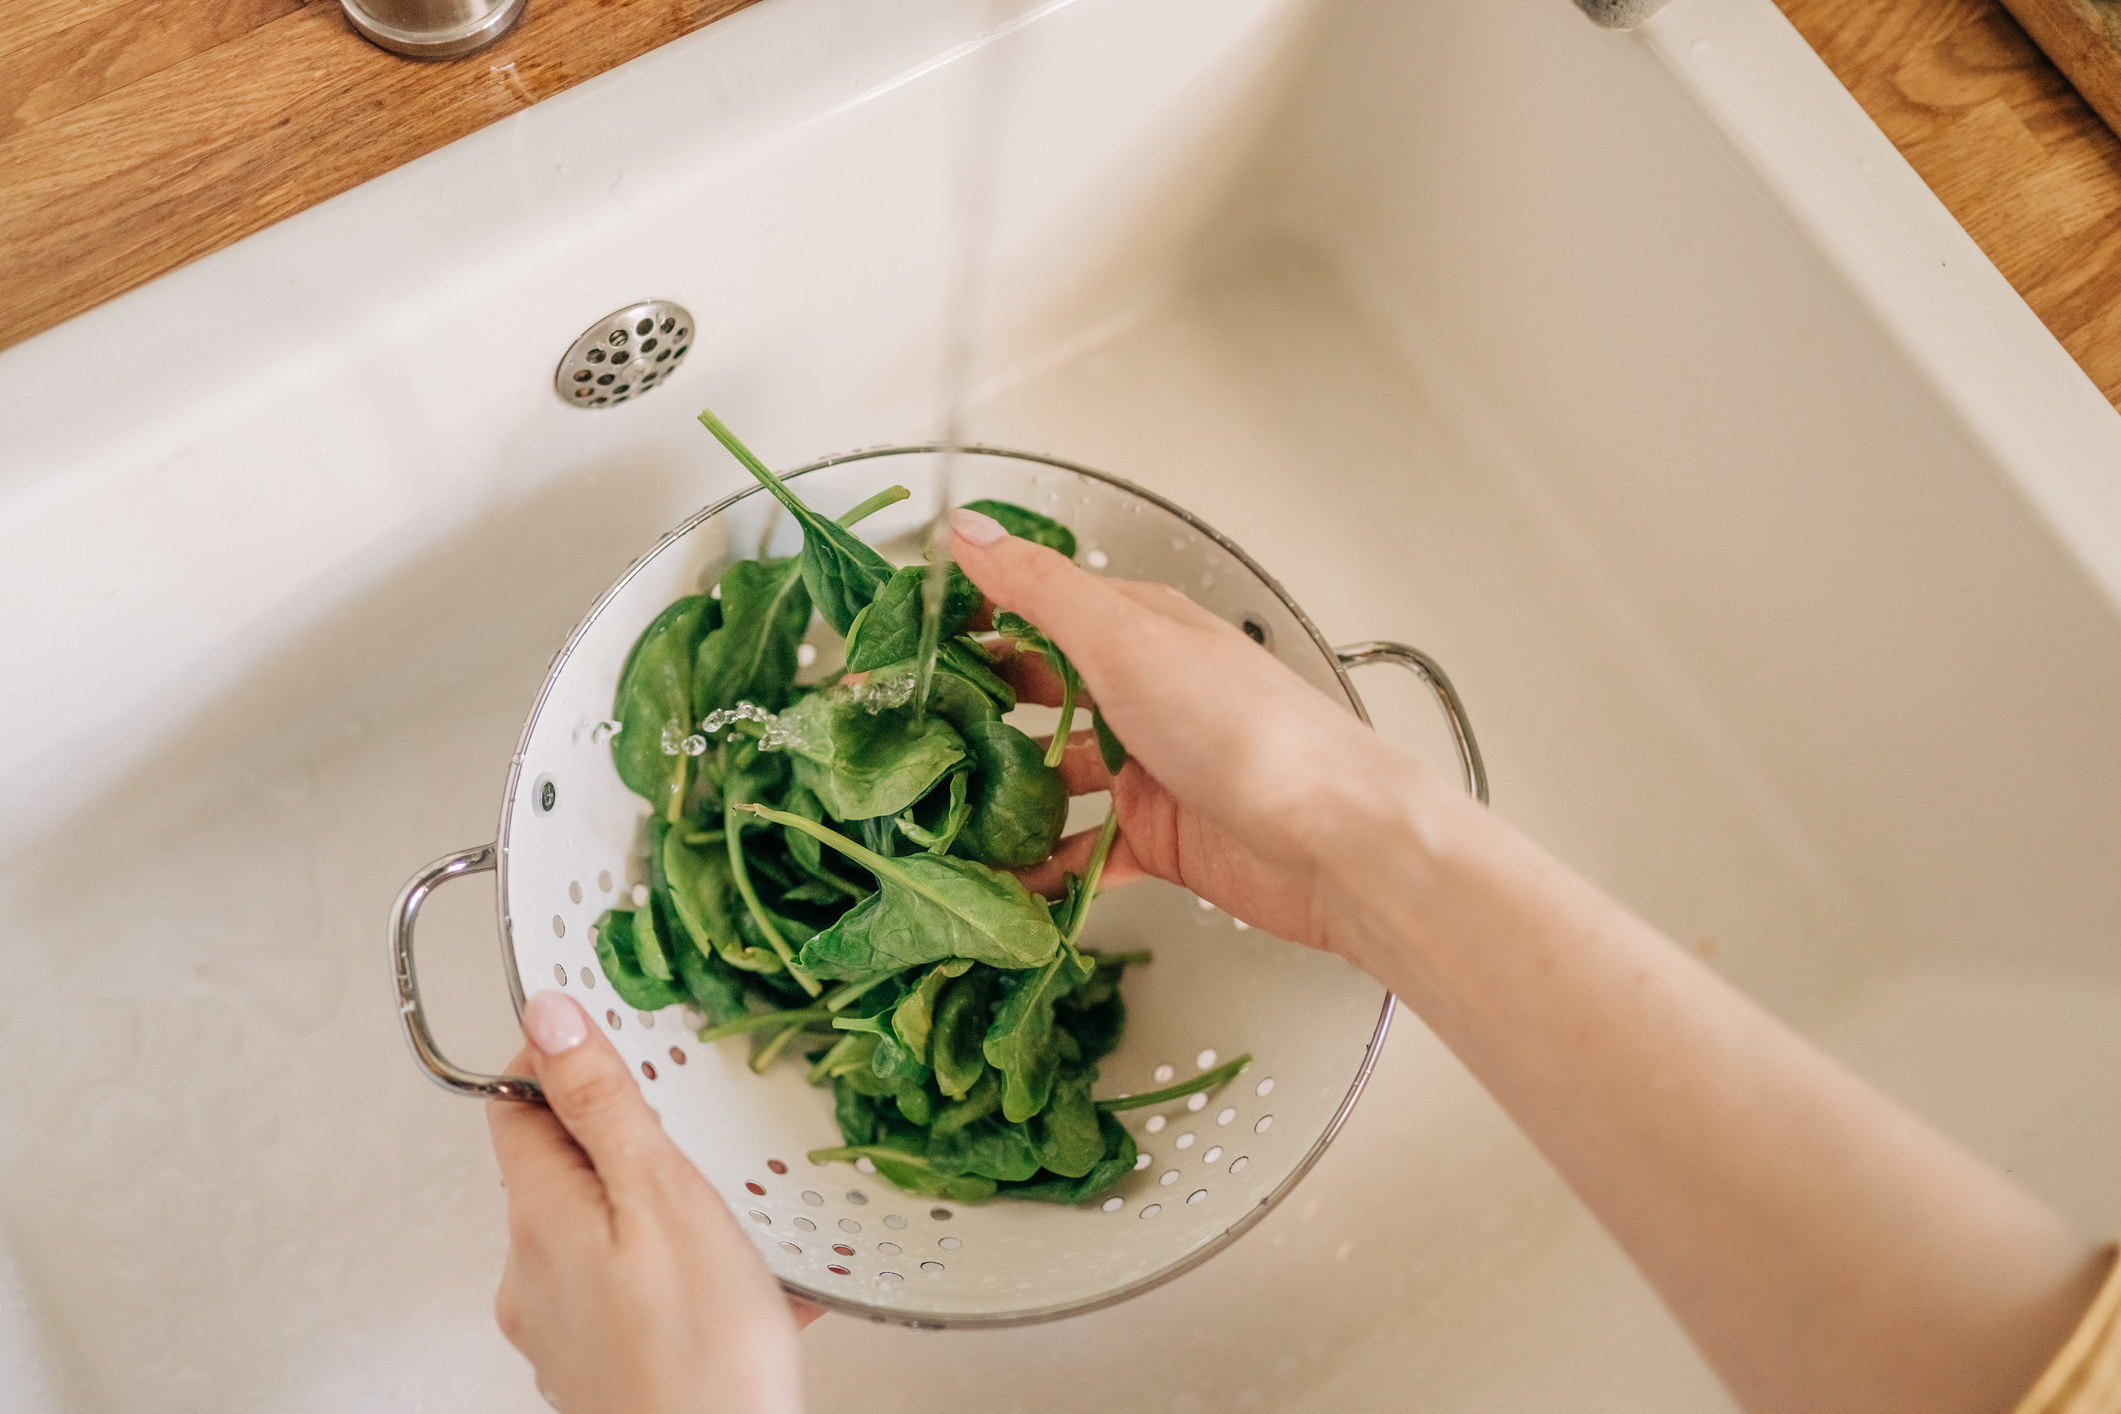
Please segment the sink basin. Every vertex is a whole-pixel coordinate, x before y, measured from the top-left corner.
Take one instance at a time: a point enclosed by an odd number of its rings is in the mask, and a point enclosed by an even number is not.
[[[84,1411],[542,1410],[489,1313],[506,1237],[481,1115],[421,1079],[396,1039],[380,929],[395,888],[420,863],[491,836],[513,742],[550,654],[594,597],[666,528],[741,482],[691,416],[709,402],[774,464],[940,430],[961,127],[978,112],[1007,135],[971,434],[1111,470],[1191,508],[1279,576],[1328,636],[1418,642],[1450,667],[1478,724],[1499,809],[1893,1092],[2100,1232],[2121,1225],[2121,616],[2121,421],[1765,0],[1677,0],[1636,33],[1599,31],[1563,0],[768,0],[0,354],[0,596],[12,661],[0,684],[0,893],[10,925],[0,1031],[19,1077],[0,1100],[0,1215],[38,1355],[0,1373]],[[1344,1135],[1286,1204],[1201,1269],[1122,1307],[1034,1330],[932,1334],[826,1320],[806,1337],[817,1409],[1688,1410],[1731,1407],[1670,1318],[1529,1144],[1415,1019],[1403,1016]],[[494,1069],[515,1049],[486,899],[463,887],[426,917],[423,981],[449,1052]],[[600,412],[561,405],[552,371],[578,333],[644,298],[678,300],[700,325],[672,386]],[[1447,770],[1449,746],[1413,688],[1364,681],[1381,728]]]

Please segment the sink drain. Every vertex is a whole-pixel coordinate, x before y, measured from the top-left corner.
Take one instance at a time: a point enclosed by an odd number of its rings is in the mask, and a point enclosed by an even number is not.
[[[616,406],[666,383],[689,351],[695,326],[691,315],[681,306],[668,300],[649,300],[630,305],[607,315],[584,332],[566,352],[555,373],[555,390],[561,399],[574,407],[595,409]]]

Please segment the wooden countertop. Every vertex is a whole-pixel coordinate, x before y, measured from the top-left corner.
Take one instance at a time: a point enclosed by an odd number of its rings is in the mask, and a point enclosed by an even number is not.
[[[751,0],[532,0],[526,20],[500,44],[460,60],[422,63],[383,53],[356,36],[331,0],[0,0],[0,347],[19,341],[89,307],[738,9]],[[1995,0],[1777,0],[1782,9],[2109,398],[2121,406],[2121,145]]]
[[[354,32],[333,0],[0,0],[0,348],[741,8],[752,0],[532,0],[524,20],[497,44],[456,61],[414,61],[378,50]]]

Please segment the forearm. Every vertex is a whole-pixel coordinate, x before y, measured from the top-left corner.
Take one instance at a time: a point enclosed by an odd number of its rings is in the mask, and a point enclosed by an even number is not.
[[[2092,1249],[2036,1200],[1841,1069],[1649,927],[1483,810],[1410,769],[1401,779],[1366,791],[1329,885],[1328,930],[1333,945],[1395,988],[1502,1103],[1631,1254],[1741,1400],[1757,1414],[1803,1411],[2005,1412],[2063,1340],[2098,1282]]]

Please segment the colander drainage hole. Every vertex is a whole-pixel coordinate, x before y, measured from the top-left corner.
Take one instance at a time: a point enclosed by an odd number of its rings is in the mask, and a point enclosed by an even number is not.
[[[803,1231],[808,1232],[816,1231],[816,1224],[806,1217],[798,1216],[792,1220],[794,1226]]]
[[[903,1250],[900,1244],[888,1241],[879,1242],[877,1250],[881,1255],[892,1256],[901,1254]]]
[[[1202,1156],[1202,1162],[1212,1165],[1219,1161],[1224,1152],[1222,1146],[1211,1146]]]
[[[554,967],[554,972],[557,983],[563,987],[568,985],[568,976],[564,965],[556,963]]]
[[[580,978],[584,986],[592,989],[597,985],[595,973],[589,966],[585,965],[580,970]]]
[[[1186,1201],[1190,1205],[1198,1204],[1206,1199],[1207,1195],[1207,1190],[1201,1189],[1195,1191],[1189,1195]]]
[[[1153,1156],[1147,1153],[1139,1153],[1134,1167],[1137,1172],[1145,1170],[1150,1167],[1153,1161]]]
[[[1187,1098],[1186,1107],[1189,1112],[1198,1112],[1205,1108],[1208,1099],[1204,1093],[1197,1093]]]
[[[828,1264],[828,1271],[836,1275],[846,1276],[851,1274],[850,1269],[837,1263]]]
[[[855,1161],[857,1170],[866,1174],[873,1174],[876,1170],[873,1162],[866,1156],[862,1156]]]
[[[1144,1127],[1147,1132],[1152,1134],[1161,1132],[1167,1124],[1167,1117],[1159,1114],[1151,1116],[1145,1123]]]
[[[921,1262],[921,1271],[930,1275],[940,1275],[946,1270],[943,1263],[933,1260]]]
[[[1118,1211],[1124,1204],[1124,1199],[1119,1197],[1113,1197],[1105,1200],[1101,1207],[1107,1213]]]
[[[1175,1147],[1182,1151],[1191,1147],[1195,1142],[1195,1136],[1190,1132],[1179,1135],[1175,1142]]]
[[[962,1240],[954,1236],[948,1236],[941,1239],[938,1244],[941,1249],[947,1251],[955,1251],[962,1247]]]
[[[934,1220],[940,1222],[947,1222],[953,1217],[952,1211],[946,1208],[938,1207],[931,1210],[930,1216]]]
[[[583,897],[583,890],[580,881],[571,881],[568,888],[570,900],[576,904],[581,904]]]
[[[823,1195],[813,1190],[803,1190],[800,1195],[803,1202],[814,1207],[823,1206],[824,1200]]]
[[[613,878],[609,871],[601,871],[598,876],[598,883],[601,891],[607,893],[611,892],[613,888]]]
[[[566,932],[565,920],[562,916],[555,914],[552,919],[552,927],[556,937],[564,937]]]
[[[845,1196],[849,1203],[856,1206],[866,1205],[869,1200],[866,1194],[859,1190],[850,1190]]]
[[[1256,1087],[1255,1092],[1258,1096],[1263,1097],[1270,1095],[1276,1083],[1272,1077],[1262,1079]]]
[[[859,1233],[862,1229],[859,1222],[851,1218],[843,1218],[838,1221],[838,1227],[844,1232],[851,1234]]]
[[[1256,1123],[1254,1127],[1256,1133],[1264,1134],[1272,1127],[1274,1117],[1270,1114],[1261,1117]]]
[[[1168,1063],[1157,1065],[1152,1074],[1152,1079],[1159,1084],[1169,1083],[1175,1077],[1175,1067]]]
[[[766,1190],[762,1185],[755,1181],[746,1181],[745,1188],[751,1193],[756,1196],[765,1196]]]
[[[1197,1068],[1204,1071],[1213,1067],[1217,1059],[1217,1052],[1212,1049],[1203,1049],[1196,1058],[1196,1064]]]
[[[772,1219],[769,1214],[759,1210],[751,1210],[748,1215],[760,1225],[771,1225]]]
[[[1164,1172],[1159,1179],[1159,1184],[1165,1186],[1173,1185],[1179,1177],[1178,1170],[1172,1169]]]
[[[767,1168],[776,1175],[785,1175],[788,1170],[786,1163],[778,1159],[767,1159]]]
[[[640,1062],[640,1070],[646,1079],[653,1080],[657,1079],[657,1072],[652,1062],[644,1060]]]
[[[1144,1207],[1138,1216],[1144,1220],[1153,1219],[1161,1213],[1161,1205],[1153,1203]]]
[[[655,1026],[655,1018],[654,1013],[645,1011],[636,1011],[635,1015],[643,1027],[651,1029]]]
[[[907,1225],[907,1221],[902,1215],[891,1214],[884,1217],[884,1225],[895,1230],[903,1230]]]
[[[611,1029],[618,1030],[622,1028],[622,1020],[615,1010],[607,1009],[606,1020]]]
[[[845,1243],[835,1243],[832,1250],[842,1256],[851,1257],[855,1255],[855,1248]]]
[[[682,1049],[676,1046],[671,1046],[668,1051],[671,1060],[674,1064],[682,1066],[688,1063],[688,1056]]]
[[[1234,1175],[1242,1172],[1249,1162],[1248,1156],[1240,1156],[1232,1162],[1229,1168],[1229,1172]]]
[[[1227,1107],[1217,1113],[1216,1120],[1217,1125],[1226,1125],[1230,1123],[1236,1118],[1237,1112],[1234,1107]]]
[[[803,1250],[799,1245],[791,1241],[782,1241],[779,1245],[781,1249],[793,1255],[801,1255]]]
[[[898,1282],[903,1281],[903,1277],[899,1273],[887,1270],[878,1272],[879,1279],[892,1282]]]

